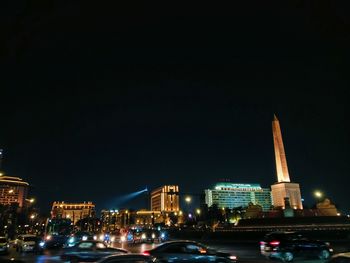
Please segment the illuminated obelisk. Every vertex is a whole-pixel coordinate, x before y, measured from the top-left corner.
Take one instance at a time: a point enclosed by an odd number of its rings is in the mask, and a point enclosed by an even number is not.
[[[285,198],[289,199],[290,206],[294,209],[302,209],[302,203],[301,198],[300,187],[298,183],[292,183],[290,180],[287,163],[281,132],[279,121],[275,114],[272,122],[272,126],[274,146],[276,167],[277,178],[277,182],[271,186],[273,203],[275,207],[280,207],[285,208]]]

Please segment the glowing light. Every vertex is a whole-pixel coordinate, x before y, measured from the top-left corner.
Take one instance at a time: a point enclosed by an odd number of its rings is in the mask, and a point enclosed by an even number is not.
[[[201,212],[201,210],[200,209],[196,209],[196,212],[199,216]]]
[[[33,214],[29,217],[32,219],[36,218],[35,217],[35,215]]]
[[[323,193],[321,191],[317,190],[315,191],[314,192],[314,196],[317,198],[322,198],[323,197]]]
[[[190,198],[192,197],[187,196],[185,199],[186,203],[190,203],[192,199]]]
[[[11,194],[15,191],[12,189],[11,189],[7,192],[10,194]]]

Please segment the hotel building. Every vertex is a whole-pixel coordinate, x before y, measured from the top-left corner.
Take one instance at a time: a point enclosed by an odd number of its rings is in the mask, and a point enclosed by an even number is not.
[[[255,205],[260,205],[264,211],[268,211],[271,207],[272,203],[271,192],[269,189],[263,188],[258,184],[238,184],[230,183],[224,182],[226,183],[217,183],[213,189],[209,189],[205,190],[205,202],[209,207],[215,204],[219,207],[230,208],[243,207],[247,207],[251,202]]]
[[[5,175],[2,173],[0,173],[0,204],[3,205],[9,205],[17,203],[20,208],[24,207],[25,205],[26,200],[29,186],[29,184],[18,177],[13,177]]]
[[[153,211],[168,212],[177,212],[180,210],[179,199],[179,187],[176,185],[165,185],[167,186],[163,186],[156,189],[151,192],[151,210]]]

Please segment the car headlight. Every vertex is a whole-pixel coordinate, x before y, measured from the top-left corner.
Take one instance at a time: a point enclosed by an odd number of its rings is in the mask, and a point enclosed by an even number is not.
[[[39,245],[41,248],[44,247],[45,243],[46,242],[42,241],[39,243]]]
[[[155,237],[155,234],[153,232],[152,234],[152,239],[156,238]]]
[[[146,239],[146,234],[143,233],[141,236],[142,239]]]
[[[84,241],[85,241],[89,238],[87,236],[83,236],[82,239]]]
[[[229,259],[233,260],[237,260],[237,257],[232,255],[228,257],[230,258]]]

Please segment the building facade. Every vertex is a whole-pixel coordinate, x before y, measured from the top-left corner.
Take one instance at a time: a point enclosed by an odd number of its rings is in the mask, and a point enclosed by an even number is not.
[[[152,191],[150,199],[151,203],[151,210],[153,211],[168,212],[177,212],[180,210],[179,197],[179,187],[176,185],[167,185],[158,188]]]
[[[64,218],[69,219],[71,220],[73,224],[75,224],[81,219],[89,217],[94,217],[95,215],[95,206],[92,202],[72,203],[58,202],[54,202],[52,206],[51,214],[51,218]]]
[[[0,204],[5,205],[17,204],[21,208],[25,206],[28,192],[29,184],[18,177],[13,177],[5,175],[2,173],[0,173]]]
[[[280,207],[284,209],[286,206],[285,202],[285,198],[288,198],[290,203],[291,208],[296,209],[303,209],[301,196],[300,187],[298,183],[291,183],[290,179],[284,147],[281,130],[280,126],[279,121],[275,115],[272,123],[272,127],[276,167],[277,181],[275,184],[271,185],[271,190],[273,202],[275,207]]]
[[[205,190],[205,202],[209,207],[215,204],[221,208],[228,208],[247,207],[251,202],[255,205],[260,205],[264,211],[268,211],[271,207],[272,203],[271,192],[269,189],[263,188],[258,184],[238,184],[230,183],[224,182],[226,183],[219,183],[215,185],[214,189],[209,189]]]

